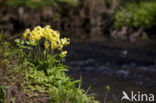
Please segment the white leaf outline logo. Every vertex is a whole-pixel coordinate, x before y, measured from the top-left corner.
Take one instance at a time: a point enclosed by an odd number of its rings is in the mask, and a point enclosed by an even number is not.
[[[122,101],[124,99],[131,101],[131,100],[125,91],[122,91],[123,95],[122,99],[120,100]]]

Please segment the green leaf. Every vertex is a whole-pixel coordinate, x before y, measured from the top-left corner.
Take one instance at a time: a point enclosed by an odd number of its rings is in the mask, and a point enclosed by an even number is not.
[[[0,42],[2,38],[2,34],[0,32]]]
[[[24,43],[24,41],[21,41],[22,46]]]
[[[15,39],[16,44],[17,43],[20,43],[20,39]]]

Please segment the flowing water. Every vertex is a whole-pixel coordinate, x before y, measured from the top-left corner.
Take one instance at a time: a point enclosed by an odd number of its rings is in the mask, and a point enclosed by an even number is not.
[[[69,69],[68,75],[72,77],[73,78],[78,79],[82,76],[82,86],[86,91],[89,86],[92,86],[88,93],[96,93],[94,94],[96,98],[96,99],[100,101],[102,103],[104,102],[104,98],[106,94],[106,90],[105,86],[108,85],[111,87],[106,100],[107,102],[105,103],[127,103],[129,102],[125,100],[121,102],[122,95],[123,97],[122,91],[124,91],[129,94],[132,90],[136,93],[140,92],[141,93],[145,94],[145,93],[149,94],[151,93],[155,94],[156,92],[156,42],[138,42],[132,43],[124,41],[118,40],[112,40],[106,39],[100,42],[72,42],[71,45],[68,50],[68,55],[66,60],[65,61],[66,64],[69,65]]]

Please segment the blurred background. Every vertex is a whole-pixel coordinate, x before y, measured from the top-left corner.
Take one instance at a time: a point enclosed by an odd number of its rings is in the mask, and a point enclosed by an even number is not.
[[[82,86],[85,90],[91,85],[90,93],[95,93],[96,99],[102,102],[104,101],[104,97],[106,93],[106,88],[104,87],[108,84],[111,88],[108,95],[107,102],[110,103],[121,103],[122,92],[123,90],[128,92],[133,91],[144,93],[156,93],[156,0],[0,0],[0,29],[8,34],[5,38],[7,39],[12,38],[16,38],[21,35],[26,28],[32,28],[40,24],[43,28],[46,25],[51,25],[51,27],[61,32],[62,36],[67,36],[71,38],[71,45],[67,48],[69,52],[65,62],[69,66],[70,72],[69,70],[68,75],[76,79],[82,78]]]

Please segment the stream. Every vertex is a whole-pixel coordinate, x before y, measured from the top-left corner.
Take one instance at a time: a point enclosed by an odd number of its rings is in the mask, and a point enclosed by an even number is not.
[[[104,103],[104,98],[106,94],[106,85],[109,85],[111,89],[108,93],[107,100],[106,98],[106,103],[125,103],[123,102],[129,103],[127,100],[121,101],[122,95],[123,97],[122,91],[124,91],[128,94],[129,94],[133,91],[136,93],[141,92],[139,93],[155,94],[156,92],[156,41],[140,42],[131,43],[126,41],[109,39],[106,39],[100,42],[88,42],[84,41],[78,42],[72,42],[71,44],[68,48],[68,55],[66,59],[64,60],[66,65],[69,65],[69,70],[67,73],[69,76],[75,79],[79,79],[82,78],[82,88],[86,90],[90,87],[91,87],[89,90],[89,94],[93,92],[96,98],[100,103]]]

